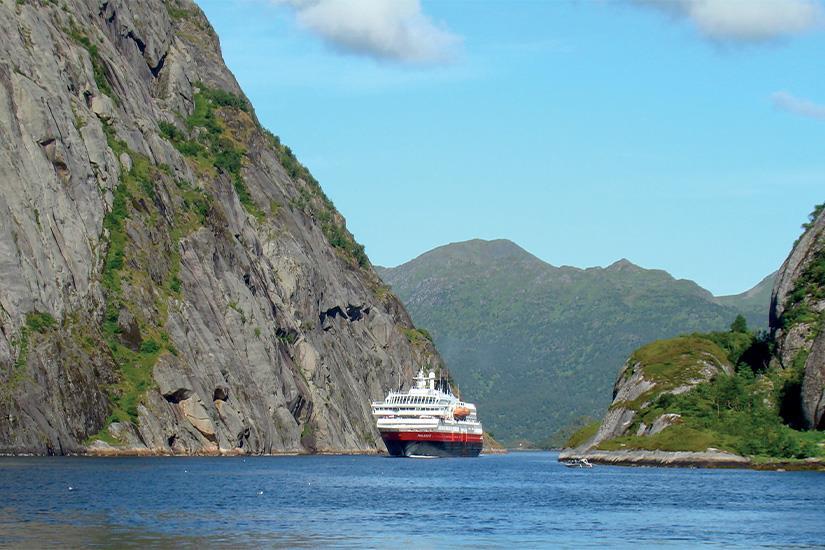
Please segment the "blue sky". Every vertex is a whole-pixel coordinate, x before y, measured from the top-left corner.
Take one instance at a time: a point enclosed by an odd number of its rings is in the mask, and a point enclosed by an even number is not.
[[[225,58],[265,126],[281,137],[318,179],[376,265],[395,266],[439,245],[474,238],[509,238],[552,265],[602,266],[624,257],[644,267],[665,269],[677,277],[692,279],[718,295],[744,291],[781,265],[813,206],[825,199],[825,82],[821,68],[825,43],[819,0],[773,0],[810,11],[782,11],[781,15],[736,12],[736,0],[724,4],[725,13],[698,9],[715,0],[676,0],[664,10],[639,2],[440,1],[390,0],[389,11],[403,4],[412,11],[413,30],[402,35],[383,32],[406,14],[373,13],[369,0],[351,0],[364,8],[341,13],[307,12],[306,6],[336,0],[198,0],[220,37]]]

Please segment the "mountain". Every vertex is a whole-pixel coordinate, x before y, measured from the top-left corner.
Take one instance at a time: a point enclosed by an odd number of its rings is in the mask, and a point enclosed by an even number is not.
[[[607,463],[725,465],[746,466],[756,464],[811,469],[825,469],[825,295],[825,203],[814,210],[804,232],[774,278],[770,312],[770,333],[757,336],[732,326],[730,332],[715,332],[655,341],[635,350],[621,369],[613,389],[613,401],[602,421],[587,426],[572,436],[561,458],[586,458]]]
[[[379,273],[403,301],[417,324],[428,329],[466,397],[478,403],[485,427],[506,444],[519,440],[541,441],[563,427],[580,421],[582,417],[600,417],[608,403],[616,370],[632,350],[651,340],[712,328],[727,328],[741,310],[717,301],[711,293],[689,280],[676,280],[664,271],[643,269],[624,258],[605,268],[552,267],[508,240],[473,240],[439,247],[393,269],[377,268]],[[763,318],[767,318],[768,299],[763,305]]]
[[[260,126],[253,109],[222,60],[217,36],[200,9],[191,0],[4,0],[0,6],[0,324],[0,453],[203,454],[381,450],[382,445],[371,416],[370,402],[422,366],[439,367],[441,361],[431,343],[416,331],[403,306],[385,287],[316,180],[277,137]]]
[[[750,326],[756,327],[765,328],[768,321],[768,309],[771,299],[771,294],[778,271],[774,272],[763,279],[755,286],[751,289],[736,295],[720,296],[715,299],[717,303],[730,307],[740,312],[747,320]]]

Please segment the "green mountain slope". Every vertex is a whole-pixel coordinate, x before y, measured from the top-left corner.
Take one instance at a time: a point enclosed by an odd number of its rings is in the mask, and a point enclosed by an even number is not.
[[[776,271],[766,277],[751,289],[740,294],[716,297],[716,302],[723,305],[731,307],[739,311],[748,321],[749,325],[755,327],[764,328],[768,321],[768,309],[771,299],[771,293],[777,273]]]
[[[584,416],[599,417],[610,402],[610,391],[618,368],[631,351],[648,341],[693,331],[726,328],[739,312],[733,307],[717,302],[711,293],[691,281],[675,279],[664,271],[643,269],[623,259],[606,268],[553,267],[506,240],[487,241],[475,240],[440,247],[394,269],[378,268],[379,273],[407,307],[416,323],[428,329],[466,397],[477,403],[486,428],[505,444],[520,440],[540,441]],[[767,300],[763,307],[766,320]]]

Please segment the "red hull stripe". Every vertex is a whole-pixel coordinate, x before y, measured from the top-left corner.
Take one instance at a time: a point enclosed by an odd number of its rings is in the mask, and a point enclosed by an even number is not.
[[[428,441],[451,442],[475,442],[479,443],[483,442],[482,435],[438,432],[411,432],[381,431],[382,438],[386,441]]]

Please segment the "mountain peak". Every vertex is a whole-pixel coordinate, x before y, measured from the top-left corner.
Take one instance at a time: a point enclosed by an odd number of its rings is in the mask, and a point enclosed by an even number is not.
[[[606,270],[613,271],[626,271],[630,270],[637,271],[644,269],[639,266],[633,263],[625,258],[621,258],[607,267]]]
[[[471,240],[456,242],[441,246],[423,254],[411,261],[430,260],[441,262],[484,263],[515,262],[529,261],[542,262],[538,258],[528,252],[512,241],[505,239],[486,240],[482,239],[471,239]]]

